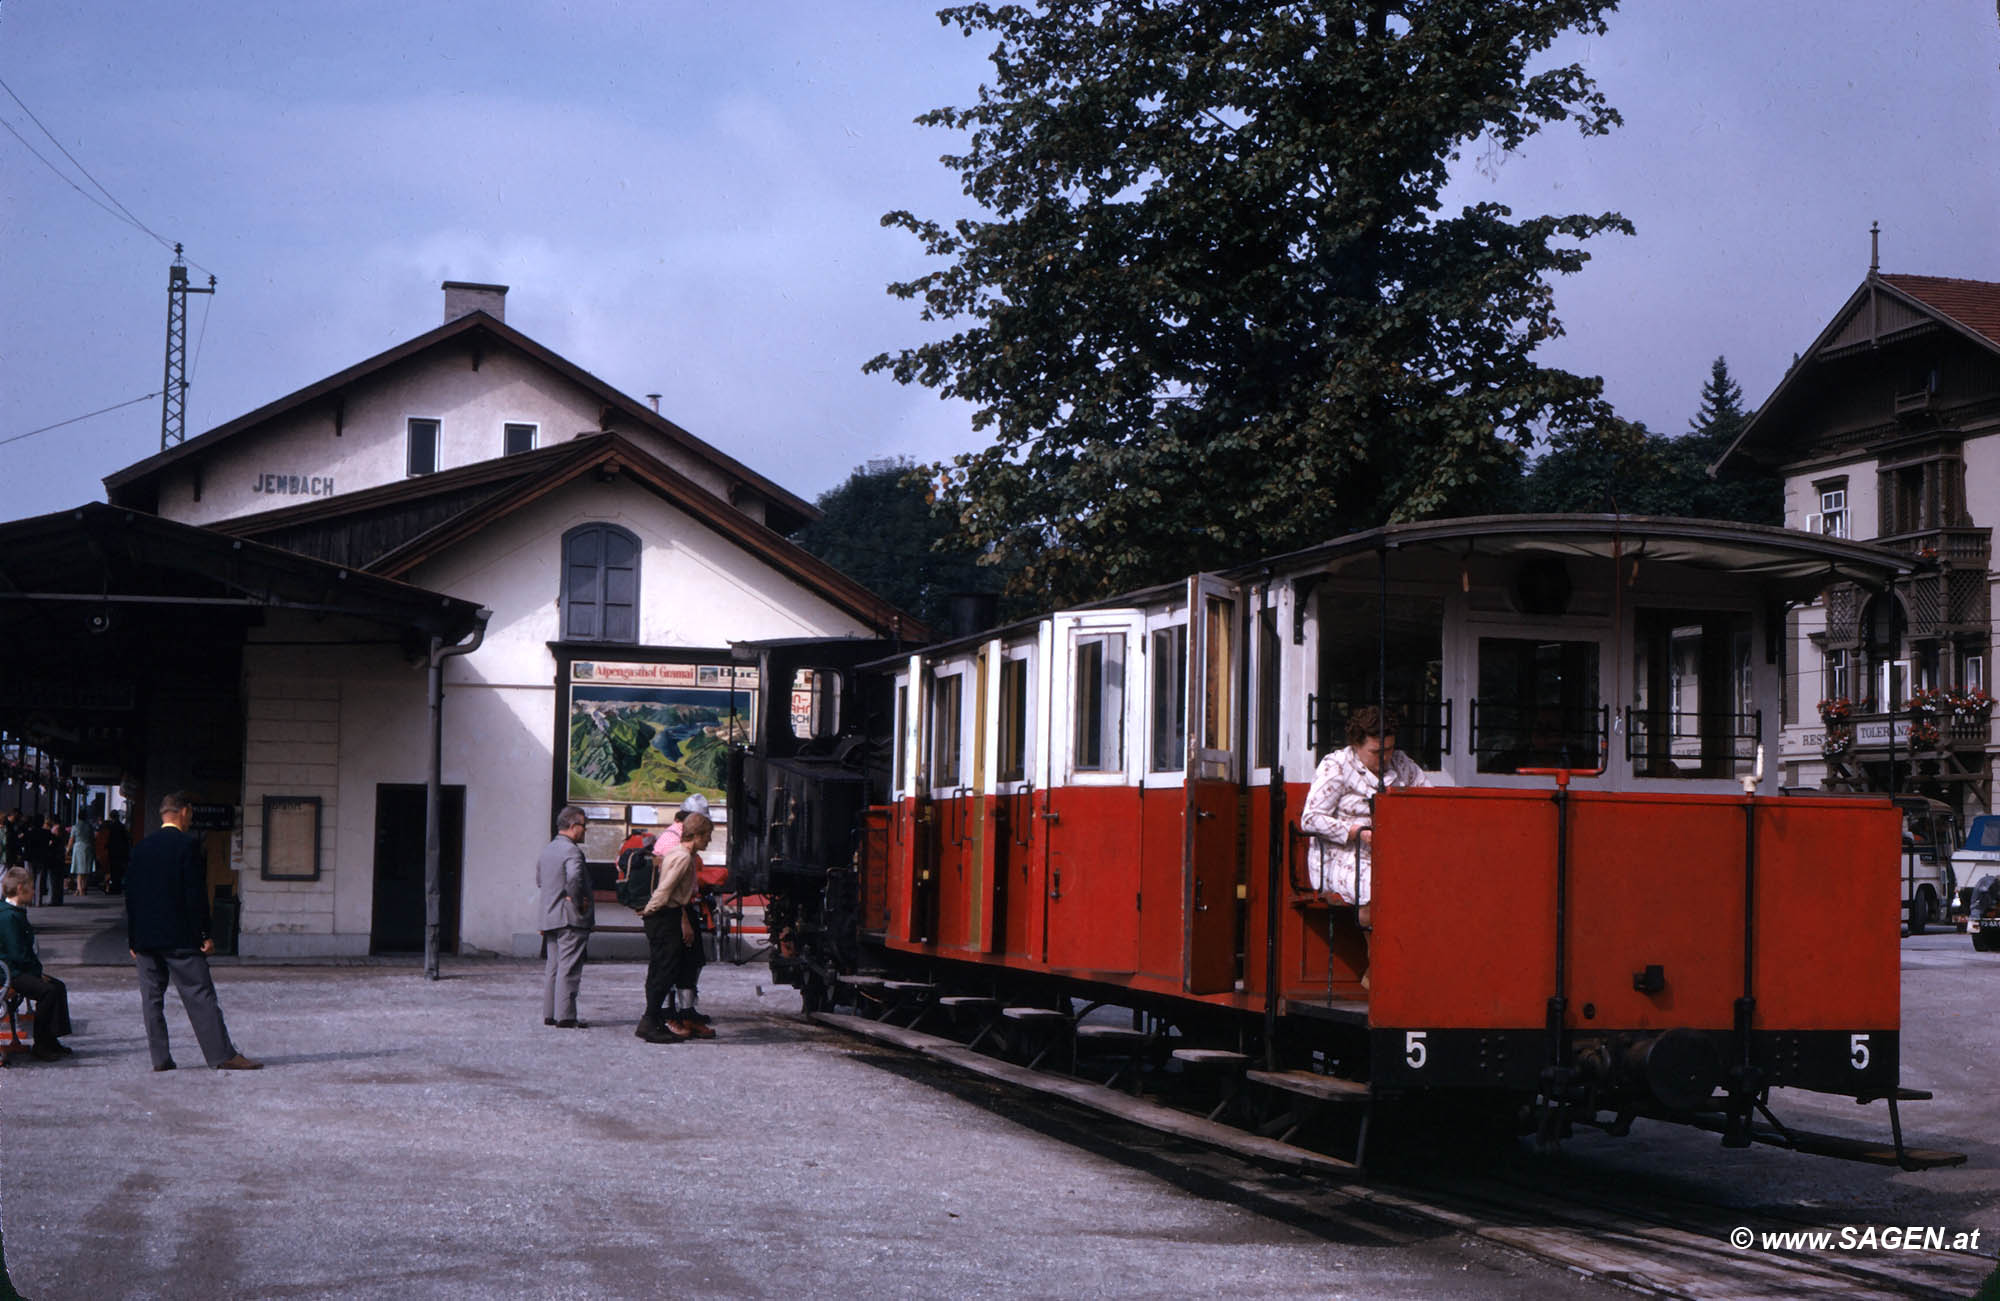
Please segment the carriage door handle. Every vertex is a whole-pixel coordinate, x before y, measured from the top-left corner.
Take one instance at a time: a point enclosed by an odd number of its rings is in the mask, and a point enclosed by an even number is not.
[[[1049,892],[1049,898],[1053,899],[1057,899],[1061,897],[1060,885],[1060,869],[1052,870],[1052,886]]]
[[[1207,906],[1203,901],[1203,882],[1197,877],[1194,887],[1194,911],[1199,913],[1208,911]]]

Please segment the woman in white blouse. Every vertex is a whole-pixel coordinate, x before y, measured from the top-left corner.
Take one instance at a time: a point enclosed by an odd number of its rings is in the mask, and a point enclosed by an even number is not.
[[[1301,829],[1311,837],[1307,863],[1313,889],[1359,907],[1358,923],[1365,929],[1371,925],[1372,811],[1375,794],[1384,787],[1420,787],[1430,784],[1418,764],[1396,748],[1397,718],[1392,710],[1386,717],[1373,705],[1354,710],[1346,720],[1347,747],[1328,754],[1317,767],[1301,816]]]

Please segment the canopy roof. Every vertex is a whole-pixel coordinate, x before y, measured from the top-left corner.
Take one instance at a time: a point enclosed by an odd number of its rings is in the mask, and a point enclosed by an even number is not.
[[[1360,566],[1372,572],[1377,554],[1429,549],[1456,557],[1546,555],[1608,559],[1615,555],[1757,578],[1780,584],[1795,598],[1808,598],[1830,582],[1851,581],[1878,589],[1915,566],[1911,556],[1884,547],[1795,530],[1717,520],[1601,515],[1506,515],[1396,524],[1354,533],[1314,547],[1224,571],[1224,576],[1243,581],[1268,571],[1337,570]]]

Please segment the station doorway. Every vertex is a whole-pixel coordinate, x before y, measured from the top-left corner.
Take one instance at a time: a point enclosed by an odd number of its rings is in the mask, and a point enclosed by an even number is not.
[[[425,950],[425,873],[426,787],[422,784],[384,783],[376,786],[373,911],[371,953],[420,953]],[[465,796],[464,785],[446,785],[441,788],[440,823],[440,953],[455,952],[458,941]]]

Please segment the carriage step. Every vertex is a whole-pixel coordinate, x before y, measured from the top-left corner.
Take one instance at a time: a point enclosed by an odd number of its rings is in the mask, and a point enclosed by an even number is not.
[[[1080,1047],[1093,1046],[1109,1050],[1147,1047],[1156,1042],[1158,1038],[1150,1032],[1131,1028],[1092,1024],[1084,1024],[1076,1027],[1075,1034]]]
[[[1366,1101],[1369,1096],[1368,1084],[1301,1070],[1277,1071],[1250,1070],[1245,1073],[1248,1080],[1274,1088],[1323,1101],[1336,1102]]]
[[[1898,1101],[1928,1101],[1934,1099],[1933,1091],[1899,1086],[1892,1091],[1876,1091],[1859,1094],[1856,1098],[1856,1103],[1865,1104],[1891,1097]]]
[[[1054,1009],[1031,1007],[1008,1007],[1001,1010],[1002,1017],[1013,1021],[1025,1023],[1068,1023],[1071,1019],[1068,1014]]]
[[[1187,1070],[1240,1070],[1247,1066],[1250,1059],[1246,1054],[1224,1050],[1196,1048],[1174,1049],[1170,1056]]]
[[[978,996],[960,996],[955,995],[941,997],[936,1000],[939,1006],[948,1009],[981,1010],[998,1007],[998,1000],[990,997]]]

